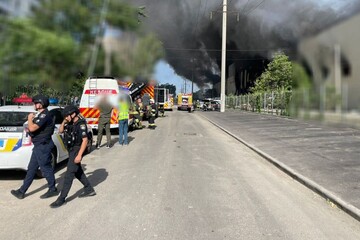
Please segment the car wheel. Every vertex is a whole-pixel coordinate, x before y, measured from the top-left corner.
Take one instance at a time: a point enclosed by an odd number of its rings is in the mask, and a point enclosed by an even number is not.
[[[51,165],[54,172],[56,167],[57,161],[56,156],[57,158],[57,154],[56,147],[51,153]],[[42,178],[44,177],[40,169],[41,168],[39,168],[36,173],[36,175],[38,178]]]

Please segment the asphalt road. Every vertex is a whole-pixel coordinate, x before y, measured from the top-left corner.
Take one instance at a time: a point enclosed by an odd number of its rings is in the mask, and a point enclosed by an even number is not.
[[[175,111],[164,118],[157,119],[158,128],[154,131],[146,129],[130,133],[131,141],[129,146],[115,146],[109,150],[104,148],[94,151],[83,160],[89,180],[93,183],[97,192],[96,196],[83,199],[77,198],[81,191],[82,185],[75,180],[67,204],[58,209],[52,209],[48,206],[55,198],[43,200],[38,197],[46,191],[45,179],[35,180],[25,199],[19,200],[10,195],[10,190],[20,187],[24,174],[11,171],[0,172],[0,239],[177,239],[181,240],[240,239],[360,239],[360,224],[355,220],[289,177],[235,140],[205,120],[195,113],[179,112]],[[56,174],[57,180],[61,185],[65,168],[62,164]]]

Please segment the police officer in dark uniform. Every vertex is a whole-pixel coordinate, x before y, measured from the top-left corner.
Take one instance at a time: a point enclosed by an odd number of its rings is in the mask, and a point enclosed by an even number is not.
[[[50,115],[47,108],[49,105],[49,99],[42,95],[38,95],[32,98],[35,109],[38,113],[30,113],[28,116],[28,130],[34,146],[30,161],[28,166],[27,173],[22,186],[17,190],[12,190],[11,194],[20,199],[23,199],[34,178],[39,167],[43,175],[47,180],[49,189],[46,193],[40,196],[40,198],[47,198],[58,195],[58,192],[55,186],[55,179],[51,161],[51,152],[54,148],[54,144],[51,137],[54,131],[55,123],[53,116]]]
[[[84,192],[78,197],[84,197],[97,195],[87,178],[81,166],[81,162],[82,158],[87,146],[88,140],[88,132],[87,128],[86,121],[79,113],[80,113],[78,108],[74,106],[67,106],[64,110],[64,120],[61,125],[59,129],[59,133],[64,133],[64,141],[69,153],[69,158],[65,175],[64,181],[63,188],[57,200],[50,205],[50,207],[55,208],[59,207],[63,205],[72,185],[75,176],[84,186]]]

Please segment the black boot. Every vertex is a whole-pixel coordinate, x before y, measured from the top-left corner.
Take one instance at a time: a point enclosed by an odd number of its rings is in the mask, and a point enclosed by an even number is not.
[[[84,191],[81,195],[80,193],[79,198],[90,197],[91,196],[95,196],[96,194],[95,190],[92,190],[88,191]]]
[[[20,189],[16,190],[11,190],[11,194],[19,199],[24,199],[25,195],[25,193],[22,193],[20,190]]]
[[[55,190],[50,190],[50,189],[44,194],[39,197],[42,199],[44,199],[56,196],[60,193],[58,191],[55,187]]]
[[[53,208],[57,208],[65,204],[66,202],[64,198],[60,197],[56,200],[56,201],[50,204],[50,207]]]

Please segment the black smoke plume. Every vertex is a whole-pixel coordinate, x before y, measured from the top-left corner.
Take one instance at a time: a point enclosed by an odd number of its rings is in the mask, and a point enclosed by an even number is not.
[[[296,45],[300,39],[314,34],[360,11],[360,1],[356,0],[341,1],[333,0],[228,0],[229,6],[227,40],[227,63],[234,63],[245,68],[256,68],[261,72],[273,52],[280,50],[288,54],[292,57],[296,57]],[[166,60],[175,70],[177,74],[189,79],[194,79],[196,84],[201,88],[208,83],[216,83],[220,80],[222,25],[222,0],[131,0],[130,3],[139,6],[146,6],[147,17],[144,21],[148,29],[157,33],[166,51]]]

